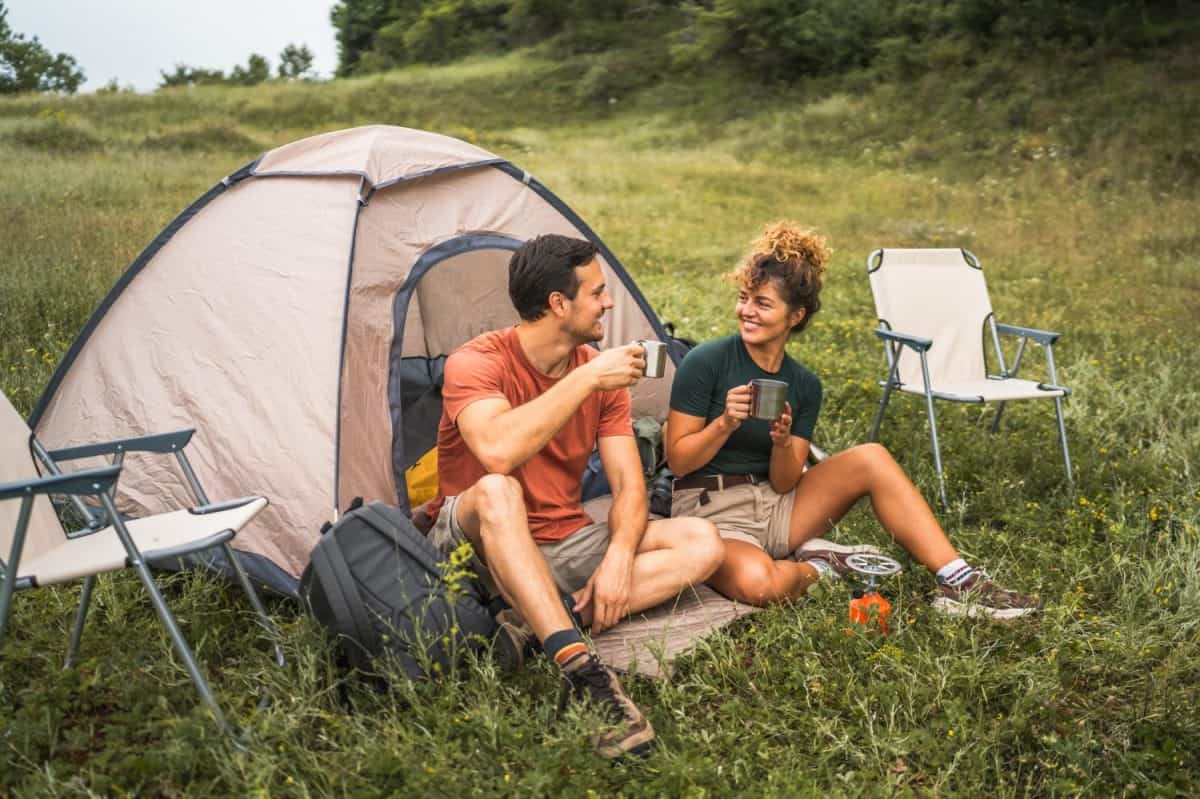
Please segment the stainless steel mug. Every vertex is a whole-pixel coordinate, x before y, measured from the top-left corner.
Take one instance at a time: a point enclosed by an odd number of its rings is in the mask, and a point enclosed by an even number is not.
[[[662,378],[665,373],[667,351],[665,342],[654,340],[639,340],[634,343],[643,347],[645,354],[645,363],[644,376],[652,378]]]
[[[775,420],[784,412],[788,386],[786,382],[768,379],[756,379],[751,381],[752,390],[751,409],[751,416],[758,419]]]

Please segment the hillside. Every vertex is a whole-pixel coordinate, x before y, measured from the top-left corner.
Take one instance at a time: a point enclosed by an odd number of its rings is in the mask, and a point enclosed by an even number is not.
[[[1200,460],[1200,353],[1190,340],[1200,322],[1200,48],[1182,42],[1132,55],[1093,49],[1018,57],[947,49],[911,78],[876,68],[782,83],[753,82],[723,63],[681,71],[649,42],[556,60],[546,47],[337,81],[0,100],[0,389],[28,412],[73,337],[125,267],[165,224],[216,181],[269,148],[318,132],[369,123],[407,125],[465,138],[528,169],[581,214],[624,263],[662,316],[696,339],[732,331],[731,301],[720,280],[764,221],[794,217],[827,233],[835,250],[820,314],[791,351],[822,376],[826,399],[816,439],[834,451],[866,440],[883,375],[863,260],[877,246],[965,246],[981,257],[999,320],[1065,332],[1055,351],[1062,381],[1075,390],[1066,411],[1077,481],[1064,483],[1049,408],[1011,407],[999,435],[988,437],[989,413],[976,407],[938,407],[952,499],[940,518],[959,549],[1048,605],[1037,623],[1002,627],[928,612],[932,578],[911,563],[894,584],[895,634],[880,640],[844,635],[847,591],[839,585],[736,625],[684,660],[669,682],[630,681],[664,742],[648,761],[611,768],[586,753],[579,724],[552,724],[555,679],[544,663],[512,679],[481,663],[438,685],[400,684],[392,695],[339,679],[331,649],[311,622],[282,601],[273,605],[292,663],[273,672],[235,590],[202,574],[167,579],[168,592],[229,715],[249,728],[250,751],[235,751],[216,737],[129,574],[101,580],[78,670],[60,671],[77,587],[21,594],[0,655],[0,794],[291,795],[483,794],[718,795],[1191,795],[1200,784],[1200,574],[1200,501],[1194,465]],[[924,416],[917,403],[894,401],[881,437],[930,498],[936,492]],[[864,508],[837,528],[834,537],[896,549]],[[1027,369],[1040,376],[1042,353],[1030,350]]]

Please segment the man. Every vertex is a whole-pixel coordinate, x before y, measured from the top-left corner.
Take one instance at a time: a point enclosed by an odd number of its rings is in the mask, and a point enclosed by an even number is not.
[[[623,691],[615,674],[587,648],[559,594],[568,595],[574,612],[596,633],[612,626],[628,614],[655,606],[708,577],[719,567],[724,551],[713,524],[692,517],[648,522],[647,497],[632,428],[628,388],[639,380],[645,363],[642,347],[630,345],[599,352],[586,345],[602,339],[602,317],[613,305],[592,243],[548,234],[531,240],[514,253],[509,266],[509,293],[521,321],[513,328],[485,333],[457,349],[446,361],[438,442],[440,493],[430,510],[438,515],[429,539],[444,552],[468,540],[479,557],[474,566],[487,585],[493,583],[513,610],[500,613],[501,635],[497,642],[519,666],[525,642],[533,635],[562,672],[564,699],[591,701],[614,724],[597,739],[597,752],[608,757],[649,750],[654,738],[653,728]],[[590,520],[580,504],[581,480],[589,455],[596,445],[614,496],[607,523]]]

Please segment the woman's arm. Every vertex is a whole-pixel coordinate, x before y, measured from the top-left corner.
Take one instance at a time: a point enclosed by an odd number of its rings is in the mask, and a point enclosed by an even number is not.
[[[770,485],[776,493],[784,494],[793,490],[802,477],[810,445],[808,440],[791,434],[792,416],[790,404],[785,404],[785,410],[779,419],[772,421],[769,435],[772,443],[768,477]]]
[[[724,413],[706,425],[704,418],[671,410],[667,422],[664,446],[668,464],[672,472],[681,477],[698,469],[711,460],[745,419],[749,418],[751,390],[749,384],[735,387],[727,393]]]

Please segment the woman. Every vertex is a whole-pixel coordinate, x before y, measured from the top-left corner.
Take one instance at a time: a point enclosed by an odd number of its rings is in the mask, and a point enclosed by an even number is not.
[[[820,308],[819,294],[830,251],[823,238],[790,222],[768,225],[730,277],[739,286],[735,311],[739,333],[697,346],[682,362],[673,383],[665,444],[668,462],[675,475],[672,515],[704,517],[716,523],[727,548],[724,564],[708,581],[713,588],[736,600],[758,606],[797,597],[822,576],[839,577],[850,571],[844,559],[847,553],[875,548],[841,546],[817,538],[835,525],[861,497],[869,497],[881,525],[915,558],[937,575],[939,592],[933,606],[947,613],[1012,618],[1032,613],[1038,606],[1034,599],[1000,588],[960,558],[918,490],[884,447],[877,444],[858,445],[804,470],[822,395],[819,378],[785,352],[789,337],[801,332]],[[787,382],[787,401],[781,417],[771,421],[751,418],[751,380],[763,378]]]

